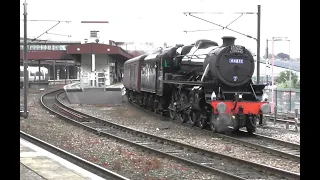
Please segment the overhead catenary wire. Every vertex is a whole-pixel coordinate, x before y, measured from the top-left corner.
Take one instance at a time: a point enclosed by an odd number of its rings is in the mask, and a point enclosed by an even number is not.
[[[70,23],[71,21],[55,20],[26,20],[28,21],[32,21],[47,22],[57,22],[57,23],[41,34],[35,38],[34,38],[30,41],[33,42],[37,40],[39,39],[37,38],[39,38],[45,34],[49,34],[54,35],[64,36],[71,37],[71,35],[66,35],[54,33],[49,33],[48,31],[52,30],[52,29],[58,25],[63,22],[66,23]],[[19,19],[22,20],[24,19]]]
[[[223,30],[229,26],[234,22],[239,19],[239,18],[245,14],[247,13],[244,12],[239,15],[241,16],[239,16],[231,22],[226,26],[219,29],[214,29],[200,30],[191,30],[187,31],[187,30],[184,31],[185,33],[192,32],[209,31],[218,30]],[[216,13],[219,14],[224,14],[222,13]]]
[[[257,38],[255,38],[249,35],[247,35],[238,31],[236,31],[227,27],[228,26],[224,26],[210,21],[199,17],[195,16],[190,13],[187,14],[190,16],[204,21],[215,25],[224,28],[222,29],[226,29],[236,33],[240,34],[249,38],[251,38],[257,40]]]
[[[193,30],[187,31],[188,30],[183,31],[186,33],[189,32],[193,32],[206,31],[219,30],[223,30],[226,28],[223,28],[219,29],[214,29],[200,30]],[[227,25],[226,27],[230,26],[231,24],[237,20],[242,16],[244,16],[242,15],[246,13],[242,13],[241,15]]]
[[[37,21],[50,22],[59,22],[57,21],[69,23],[73,21],[68,21],[54,20],[26,20],[29,21]],[[23,21],[23,19],[19,19],[22,21]]]
[[[231,24],[237,20],[244,15],[242,14],[239,16],[234,20],[227,25],[226,28],[231,25]]]
[[[193,32],[206,31],[220,30],[223,30],[223,28],[219,28],[221,29],[212,29],[198,30],[191,30],[188,31],[186,30],[182,32],[188,33],[189,32]]]
[[[60,21],[57,22],[59,23],[57,23],[53,26],[47,30],[45,32],[41,34],[37,37],[31,40],[32,42],[36,40],[40,37],[45,34],[49,31],[55,27],[59,24],[60,24]]]
[[[46,32],[46,34],[52,35],[63,36],[71,37],[71,35],[67,35],[54,33],[50,33]]]
[[[255,12],[184,12],[184,14],[190,14],[188,13],[195,14],[258,14]]]

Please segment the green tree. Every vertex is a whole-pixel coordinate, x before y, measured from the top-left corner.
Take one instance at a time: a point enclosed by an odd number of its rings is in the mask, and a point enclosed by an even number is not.
[[[268,55],[269,60],[270,59],[272,58],[272,54],[270,52]],[[277,59],[278,57],[275,53],[274,55],[274,59]],[[266,59],[267,59],[266,54],[262,57]]]
[[[278,57],[282,59],[290,59],[290,56],[288,54],[282,53],[278,53],[277,56]]]
[[[298,82],[296,84],[296,88],[300,89],[300,80],[298,80]]]
[[[298,76],[297,74],[292,72],[292,71],[287,70],[285,71],[280,72],[280,76],[276,79],[277,84],[284,88],[286,88],[290,87],[290,71],[291,73],[291,87],[294,88],[300,88],[300,81],[298,80]]]

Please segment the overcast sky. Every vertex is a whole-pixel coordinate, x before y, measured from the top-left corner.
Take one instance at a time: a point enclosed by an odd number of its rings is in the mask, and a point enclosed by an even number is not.
[[[266,40],[275,37],[288,37],[290,40],[290,54],[292,58],[300,57],[300,0],[270,0],[266,1],[252,0],[241,1],[233,0],[225,1],[199,0],[102,0],[27,0],[28,20],[63,20],[73,21],[70,23],[61,23],[48,33],[71,35],[71,37],[46,34],[39,39],[80,41],[84,39],[84,28],[79,22],[83,20],[94,21],[108,21],[111,23],[103,25],[107,34],[100,35],[116,41],[153,42],[160,45],[166,42],[170,45],[181,44],[189,44],[194,42],[198,39],[210,39],[222,44],[221,36],[236,36],[236,44],[240,44],[245,46],[253,52],[257,52],[256,40],[240,35],[228,30],[220,30],[193,32],[186,33],[182,31],[214,29],[220,29],[220,27],[214,25],[200,20],[190,16],[185,16],[182,12],[225,12],[225,14],[195,14],[197,16],[221,25],[226,26],[240,15],[231,12],[257,12],[257,5],[261,4],[261,56],[265,55]],[[229,26],[229,28],[253,37],[257,37],[257,14],[245,14]],[[28,22],[28,37],[32,38],[37,37],[53,26],[57,22]],[[275,42],[275,53],[283,52],[289,54],[289,42]],[[23,19],[23,0],[20,0],[20,19]],[[23,21],[20,20],[20,36],[23,37]],[[271,41],[269,44],[269,53],[271,53]]]

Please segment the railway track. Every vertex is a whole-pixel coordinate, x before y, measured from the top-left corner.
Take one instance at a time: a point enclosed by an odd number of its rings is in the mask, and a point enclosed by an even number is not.
[[[293,120],[278,119],[276,119],[276,122],[279,123],[283,124],[287,124],[287,123],[291,125],[295,125],[295,121]],[[274,118],[269,118],[270,123],[271,122],[274,122]],[[298,121],[298,126],[300,126],[300,124]]]
[[[274,121],[274,117],[269,115],[265,115],[264,118],[267,120],[263,120],[266,122],[259,128],[268,129],[272,129],[279,130],[284,129],[293,132],[299,132],[300,126],[300,119],[297,120],[289,118],[287,119],[276,118],[276,121]],[[267,125],[270,123],[274,123],[272,124],[276,125],[278,126]],[[294,129],[290,128],[290,126],[294,126]],[[268,122],[270,122],[269,123],[265,123]]]
[[[216,137],[221,138],[227,141],[241,145],[243,145],[247,147],[252,148],[265,152],[285,158],[300,162],[300,145],[295,143],[284,141],[277,139],[261,135],[254,133],[255,134],[250,134],[245,131],[241,130],[238,133],[230,134],[211,133],[211,130],[210,131],[209,128],[203,130],[210,132],[211,135]],[[180,124],[181,124],[178,120],[173,120],[169,117],[160,115],[145,109],[135,104],[129,103],[138,109],[150,114],[154,115],[159,116],[165,120],[168,121],[175,121]],[[182,125],[188,126],[192,128],[199,128],[197,127],[193,127],[189,124],[187,123],[183,123]]]
[[[243,144],[249,147],[251,147],[273,154],[278,155],[285,158],[292,159],[298,162],[300,162],[300,145],[298,144],[285,141],[257,134],[249,134],[245,131],[241,131],[235,134],[231,135],[219,135],[223,138],[227,138],[226,139],[235,143]]]
[[[288,119],[276,118],[276,122],[279,123],[283,124],[287,124],[287,123],[291,125],[295,125],[295,120],[293,119]],[[269,119],[268,120],[268,121],[273,122],[274,122],[274,116],[266,115],[263,116]],[[298,126],[300,126],[300,119],[298,119]]]
[[[88,161],[81,158],[61,149],[41,140],[26,133],[22,131],[20,131],[20,137],[25,140],[30,142],[48,151],[77,165],[101,177],[106,179],[119,180],[130,180],[118,174],[106,169],[96,165]]]
[[[102,136],[108,136],[150,152],[154,153],[162,157],[173,159],[192,166],[199,169],[212,172],[218,175],[223,176],[228,179],[300,179],[300,174],[295,173],[251,162],[214,152],[205,150],[185,144],[159,137],[132,129],[79,112],[72,109],[66,106],[59,101],[58,100],[58,95],[62,93],[62,91],[55,91],[42,96],[41,102],[47,109],[69,121],[87,130],[98,134]]]

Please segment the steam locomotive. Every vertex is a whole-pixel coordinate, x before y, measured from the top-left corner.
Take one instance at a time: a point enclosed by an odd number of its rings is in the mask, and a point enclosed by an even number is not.
[[[255,132],[257,120],[262,117],[262,114],[270,113],[271,108],[268,102],[262,99],[263,91],[266,85],[253,83],[252,78],[255,66],[253,56],[245,47],[234,44],[236,38],[228,36],[222,38],[223,43],[220,47],[216,42],[204,39],[196,41],[196,43],[191,45],[177,45],[173,47],[162,49],[154,53],[142,55],[131,59],[124,63],[124,74],[123,83],[126,90],[126,94],[130,102],[136,103],[150,110],[163,115],[167,114],[173,119],[177,119],[184,123],[188,122],[201,128],[205,128],[209,124],[211,131],[217,132],[236,131],[245,126],[249,133]]]

